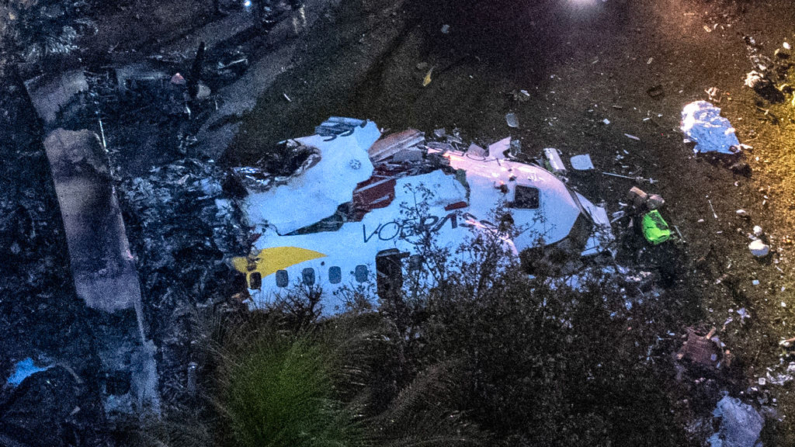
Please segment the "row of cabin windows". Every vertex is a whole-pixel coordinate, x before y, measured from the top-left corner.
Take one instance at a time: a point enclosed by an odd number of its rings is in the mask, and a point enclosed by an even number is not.
[[[304,268],[301,273],[301,280],[304,285],[311,286],[315,284],[316,279],[315,270],[312,268]],[[366,265],[356,265],[354,272],[354,277],[357,282],[362,283],[368,281],[369,271]],[[331,284],[338,284],[342,282],[342,275],[341,268],[337,266],[331,266],[328,272],[328,279]],[[282,288],[289,286],[289,273],[285,270],[278,270],[275,274],[276,286]],[[257,289],[261,288],[261,276],[259,272],[254,272],[250,276],[249,285],[251,289]]]

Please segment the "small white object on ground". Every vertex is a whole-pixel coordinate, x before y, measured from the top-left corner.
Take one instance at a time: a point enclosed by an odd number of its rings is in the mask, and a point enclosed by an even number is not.
[[[514,128],[518,128],[519,126],[519,122],[518,118],[515,113],[512,113],[512,112],[505,115],[506,121],[508,126]]]
[[[448,34],[450,31],[450,25],[448,24],[444,24],[441,29],[441,33],[444,34]]]
[[[578,155],[571,157],[570,162],[573,169],[581,171],[584,170],[593,170],[594,166],[591,159],[589,154],[581,154],[583,155]]]
[[[629,138],[636,141],[640,141],[640,138],[636,136],[629,134],[625,134],[627,133],[623,134],[628,138]]]
[[[753,227],[753,233],[756,237],[760,237],[763,233],[763,231],[762,227],[757,225]]]
[[[751,242],[748,247],[752,254],[756,257],[764,257],[768,255],[770,251],[770,247],[761,240],[758,239]]]
[[[607,118],[606,118],[602,120],[603,124],[608,125],[611,123]]]

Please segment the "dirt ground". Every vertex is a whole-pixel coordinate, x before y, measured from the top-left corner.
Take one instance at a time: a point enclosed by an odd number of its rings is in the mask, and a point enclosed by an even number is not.
[[[254,163],[268,145],[283,138],[304,134],[330,114],[372,119],[384,128],[395,130],[413,127],[431,134],[435,128],[458,129],[468,139],[487,144],[507,136],[521,140],[523,154],[535,158],[545,146],[559,148],[565,156],[590,153],[597,171],[572,176],[572,184],[595,202],[602,201],[615,213],[634,181],[600,175],[599,171],[654,178],[655,183],[636,185],[666,198],[663,216],[681,232],[682,239],[672,244],[678,256],[664,257],[640,244],[623,244],[618,260],[659,269],[673,268],[677,274],[662,299],[669,300],[680,326],[668,328],[679,335],[687,325],[715,326],[727,348],[744,365],[748,387],[759,385],[758,378],[792,360],[778,341],[795,336],[792,328],[795,284],[791,265],[795,186],[791,95],[783,104],[771,104],[742,83],[752,67],[745,35],[753,38],[768,58],[785,42],[794,42],[795,5],[787,1],[672,0],[622,1],[468,2],[465,7],[456,2],[399,3],[364,0],[344,2],[336,13],[308,35],[291,71],[277,79],[244,121],[240,135],[224,159],[231,164]],[[754,147],[742,155],[752,169],[750,177],[731,172],[725,165],[695,156],[678,129],[683,106],[693,101],[710,99],[706,89],[718,88],[721,101],[714,101],[737,130],[740,141]],[[790,442],[788,417],[795,407],[789,386],[767,386],[761,387],[777,399],[780,424],[775,428],[782,446]],[[754,224],[763,227],[774,253],[764,261],[755,260],[747,248]],[[519,117],[519,129],[508,128],[504,115],[512,111]],[[510,93],[523,89],[530,93],[526,101],[515,101]],[[660,84],[665,94],[653,99],[646,90]],[[624,220],[614,229],[621,238],[629,237]],[[432,66],[431,84],[422,88],[422,80]],[[740,318],[734,311],[745,307],[751,318]],[[745,209],[751,219],[740,218],[735,211]]]

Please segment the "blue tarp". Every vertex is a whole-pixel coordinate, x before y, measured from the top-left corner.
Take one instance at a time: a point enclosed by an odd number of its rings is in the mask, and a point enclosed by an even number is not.
[[[39,372],[45,371],[52,366],[47,366],[42,368],[36,366],[31,358],[26,358],[16,364],[15,371],[8,379],[7,383],[12,386],[15,387],[22,383],[27,377]]]

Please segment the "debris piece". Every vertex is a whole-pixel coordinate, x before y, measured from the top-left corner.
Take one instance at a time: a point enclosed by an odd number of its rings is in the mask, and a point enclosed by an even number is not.
[[[8,385],[15,387],[19,385],[28,377],[39,372],[45,371],[52,367],[52,365],[42,367],[36,366],[32,358],[29,357],[16,363],[14,371],[7,380]]]
[[[727,394],[718,403],[713,413],[714,417],[721,418],[719,430],[708,439],[710,447],[753,447],[759,445],[759,437],[764,425],[764,419],[754,407],[744,403],[738,399],[731,397]]]
[[[712,204],[711,199],[708,199],[708,203],[711,210],[714,218],[717,219],[718,219],[718,217]]]
[[[737,161],[729,166],[729,170],[737,174],[742,175],[747,177],[751,175],[751,168],[749,164],[743,161]],[[743,145],[738,146],[742,147]]]
[[[368,151],[370,159],[374,162],[382,161],[392,156],[398,152],[424,142],[425,138],[423,133],[414,129],[408,129],[401,132],[391,134],[377,141],[370,147]]]
[[[371,177],[374,168],[367,153],[376,159],[390,156],[400,150],[410,146],[408,137],[421,138],[421,133],[414,130],[391,135],[380,141],[379,148],[372,148],[380,136],[380,132],[374,122],[366,121],[364,127],[355,126],[350,133],[345,133],[330,139],[320,135],[315,135],[299,138],[294,141],[309,147],[316,147],[320,152],[320,157],[316,164],[290,179],[287,184],[281,185],[260,193],[251,194],[244,199],[243,208],[251,225],[271,225],[280,234],[287,234],[320,221],[334,214],[340,204],[350,202],[356,185]],[[337,123],[345,120],[338,118]]]
[[[547,169],[551,172],[556,175],[564,175],[568,172],[560,157],[560,151],[556,149],[552,148],[546,148],[543,150],[544,158],[544,163]]]
[[[754,70],[747,74],[744,83],[746,86],[756,90],[768,87],[772,83],[764,74]]]
[[[112,312],[140,305],[141,295],[137,272],[130,251],[124,224],[111,177],[107,155],[96,134],[88,130],[72,131],[57,129],[49,134],[44,143],[51,166],[67,239],[75,285],[78,296],[91,308]]]
[[[570,162],[573,169],[578,171],[593,170],[594,166],[591,159],[589,154],[585,154],[581,155],[577,155],[570,158]]]
[[[627,199],[631,202],[634,208],[638,209],[642,209],[648,199],[649,195],[641,189],[636,187],[632,187],[629,191],[627,195]]]
[[[643,234],[647,241],[653,245],[657,245],[668,240],[671,235],[668,225],[657,210],[652,210],[644,215],[642,219],[642,228]]]
[[[525,102],[529,100],[530,98],[530,93],[526,90],[523,89],[519,90],[513,90],[511,93],[512,99],[518,102]]]
[[[422,87],[426,87],[427,86],[431,83],[432,79],[432,73],[434,69],[433,65],[428,71],[424,78],[422,83]]]
[[[608,125],[611,123],[609,119],[605,118],[602,121],[603,124]]]
[[[658,85],[653,86],[648,89],[646,91],[649,96],[654,99],[659,99],[663,97],[664,95],[664,90],[662,85],[658,83]]]
[[[673,226],[678,235],[680,240],[685,243],[686,243],[686,241],[677,225],[675,225]]]
[[[477,157],[484,158],[488,157],[487,156],[486,150],[474,143],[471,143],[469,147],[466,152],[467,155]]]
[[[400,151],[395,154],[392,158],[393,161],[398,163],[409,162],[413,162],[422,161],[423,157],[422,151],[416,148],[408,148]]]
[[[288,102],[292,102],[291,98],[285,93],[283,91],[283,96]]]
[[[735,130],[727,119],[720,116],[720,109],[706,101],[696,101],[685,106],[682,112],[682,120],[681,129],[690,141],[695,142],[694,153],[716,152],[726,154],[735,154],[740,151],[739,142],[735,134]]]
[[[185,85],[186,81],[184,77],[178,72],[172,76],[172,77],[170,81],[172,84],[177,85]]]
[[[637,141],[640,141],[640,138],[636,136],[629,134],[624,133],[626,134],[623,135],[630,139]]]
[[[498,159],[504,159],[506,151],[510,150],[511,137],[507,137],[494,143],[488,146],[488,150],[489,154],[489,158]]]
[[[718,368],[722,359],[722,349],[712,336],[714,333],[714,328],[709,333],[705,335],[701,332],[693,328],[687,328],[687,337],[685,342],[676,355],[677,360],[685,360],[695,364],[711,368]]]
[[[27,89],[34,106],[39,116],[47,123],[52,123],[56,118],[57,113],[73,99],[78,93],[86,91],[89,89],[88,83],[85,75],[82,70],[71,70],[58,75],[54,77],[50,76],[43,76],[37,77],[25,82],[26,89]]]
[[[448,34],[450,31],[450,25],[448,24],[444,24],[441,28],[441,30],[440,30],[442,34]]]
[[[753,227],[753,232],[754,236],[758,237],[762,236],[763,232],[763,230],[761,226],[756,225],[756,226]]]
[[[767,256],[770,252],[770,247],[761,240],[758,239],[751,242],[748,246],[749,249],[754,256],[759,258]]]
[[[634,177],[618,174],[606,172],[602,172],[603,175],[611,176],[619,178],[623,178],[633,180],[640,183],[647,182],[651,184],[655,184],[655,180],[651,178],[647,179],[643,177],[639,176]]]
[[[655,210],[661,208],[665,202],[661,195],[655,194],[651,194],[646,201],[646,207],[650,210]]]
[[[518,118],[515,113],[512,113],[512,112],[505,115],[507,125],[512,128],[518,128],[519,126],[519,122]]]
[[[442,138],[446,136],[446,129],[444,128],[439,128],[434,130],[434,135],[438,138]]]

